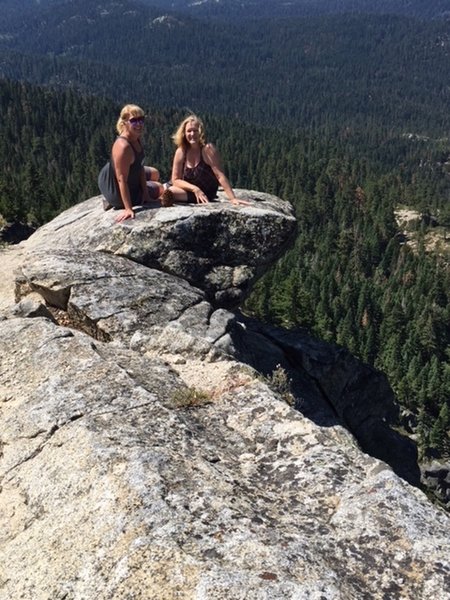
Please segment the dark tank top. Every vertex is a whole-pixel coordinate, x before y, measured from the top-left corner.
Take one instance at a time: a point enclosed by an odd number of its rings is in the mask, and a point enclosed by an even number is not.
[[[142,190],[141,189],[141,174],[143,166],[144,158],[144,151],[141,143],[141,149],[138,153],[129,141],[123,136],[118,136],[122,139],[125,139],[131,147],[134,153],[134,160],[130,167],[127,181],[130,192],[131,200],[133,205],[139,203]]]
[[[109,204],[115,208],[119,209],[124,207],[121,196],[113,164],[112,155],[109,160],[100,171],[98,178],[99,189]],[[141,150],[137,152],[130,143],[123,135],[118,137],[125,139],[132,148],[134,153],[134,159],[130,167],[127,180],[130,193],[130,199],[133,206],[141,203],[142,190],[141,189],[141,174],[143,166],[144,156],[144,152],[141,144]]]
[[[219,184],[215,175],[211,167],[204,160],[202,154],[199,163],[194,167],[188,167],[184,163],[183,176],[184,180],[197,186],[203,191],[210,201],[216,197]]]

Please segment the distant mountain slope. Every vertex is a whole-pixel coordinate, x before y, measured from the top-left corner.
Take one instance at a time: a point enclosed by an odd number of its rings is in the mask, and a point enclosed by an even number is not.
[[[228,23],[210,22],[207,28],[201,21],[123,0],[115,2],[78,0],[50,5],[49,1],[35,9],[34,16],[2,16],[0,20],[0,75],[13,79],[24,79],[37,83],[67,86],[108,96],[120,102],[131,97],[142,102],[225,114],[260,123],[300,127],[319,126],[337,122],[343,127],[360,123],[440,136],[449,129],[450,35],[444,21],[426,22],[392,16],[335,15],[317,18]]]
[[[232,21],[251,20],[265,18],[299,17],[349,13],[372,14],[386,14],[407,16],[423,19],[450,19],[450,6],[448,0],[284,0],[140,0],[136,0],[137,3],[149,7],[157,7],[170,11],[175,11],[203,19],[215,19]],[[73,0],[23,0],[19,3],[15,0],[0,0],[1,12],[9,17],[13,14],[20,16],[48,7],[55,7],[59,5],[70,5]],[[109,6],[113,6],[115,2],[108,1]]]
[[[371,14],[393,14],[417,17],[426,19],[450,16],[450,8],[448,0],[293,0],[286,1],[262,0],[139,0],[145,4],[185,12],[200,17],[212,17],[228,19],[243,19],[284,17],[347,13],[353,12]]]

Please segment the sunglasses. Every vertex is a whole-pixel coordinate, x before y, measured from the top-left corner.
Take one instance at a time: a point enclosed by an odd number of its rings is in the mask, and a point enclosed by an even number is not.
[[[139,116],[141,117],[133,117],[128,120],[131,125],[134,126],[139,125],[143,125],[145,122],[145,117],[143,116]]]

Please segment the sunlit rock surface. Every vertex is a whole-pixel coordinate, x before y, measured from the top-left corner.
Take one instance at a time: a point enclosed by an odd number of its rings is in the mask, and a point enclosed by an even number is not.
[[[230,600],[450,598],[450,521],[447,514],[431,504],[423,493],[397,476],[387,463],[365,454],[349,429],[389,419],[394,408],[383,378],[345,353],[302,334],[263,327],[229,311],[246,294],[254,277],[289,244],[295,227],[290,206],[271,196],[243,209],[224,204],[143,210],[133,222],[116,226],[113,212],[102,213],[98,197],[74,207],[37,232],[17,249],[16,304],[0,302],[0,600],[63,600],[155,599]],[[196,273],[196,255],[191,233],[224,229],[229,242],[205,268],[208,252],[199,249],[199,277],[184,276],[180,258],[170,260],[153,247],[169,249],[177,231],[176,255],[191,249],[189,272]],[[270,387],[261,373],[269,374],[279,363],[292,378],[291,395]],[[278,247],[262,252],[269,239],[278,239]],[[233,271],[232,279],[222,277],[225,266]],[[236,273],[248,273],[236,284]],[[388,427],[382,443],[389,444]]]

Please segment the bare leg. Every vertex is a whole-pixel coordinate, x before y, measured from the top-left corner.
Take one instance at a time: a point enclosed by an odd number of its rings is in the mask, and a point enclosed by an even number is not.
[[[161,205],[165,207],[173,206],[174,201],[177,202],[186,202],[190,200],[188,193],[184,190],[178,187],[174,186],[169,186],[171,187],[166,188],[162,194],[160,198]]]
[[[171,186],[167,189],[172,193],[173,197],[173,200],[181,202],[186,202],[188,199],[188,195],[186,191],[176,186]]]
[[[157,168],[148,166],[144,166],[144,170],[146,175],[146,180],[149,181],[154,181],[158,182],[160,178],[160,174],[158,169]]]
[[[147,186],[150,198],[153,200],[156,200],[160,198],[164,191],[164,186],[159,181],[155,181],[151,180],[147,182]]]

